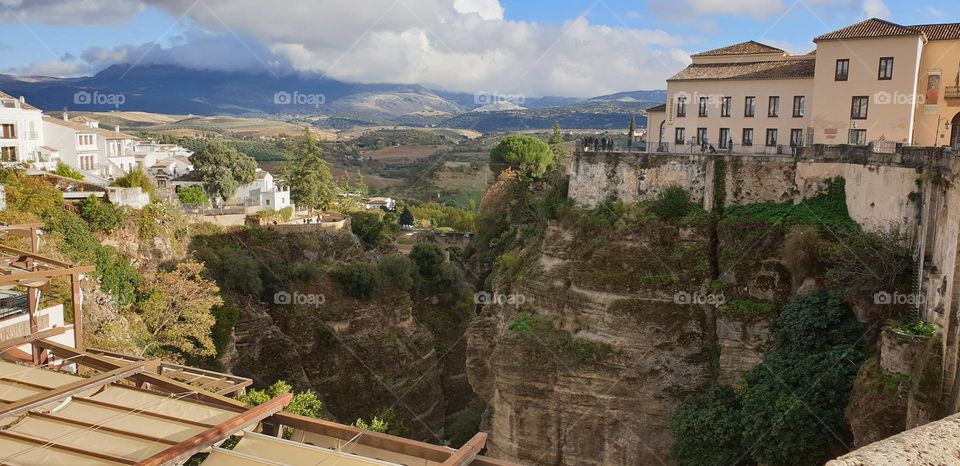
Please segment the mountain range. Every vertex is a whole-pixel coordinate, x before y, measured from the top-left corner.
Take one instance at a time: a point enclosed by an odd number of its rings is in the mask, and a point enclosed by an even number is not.
[[[280,115],[291,116],[322,115],[330,118],[318,120],[339,124],[348,121],[356,125],[397,124],[419,126],[439,126],[476,129],[480,131],[502,131],[549,128],[557,120],[563,127],[604,129],[625,127],[631,116],[636,116],[641,127],[645,124],[645,109],[665,101],[665,91],[632,91],[590,98],[506,96],[462,93],[434,90],[420,85],[347,83],[318,75],[276,75],[261,73],[197,70],[169,65],[134,66],[118,64],[109,67],[91,76],[61,78],[0,75],[0,90],[12,95],[25,97],[29,103],[46,111],[57,111],[67,108],[73,111],[106,111],[117,110],[186,115]]]

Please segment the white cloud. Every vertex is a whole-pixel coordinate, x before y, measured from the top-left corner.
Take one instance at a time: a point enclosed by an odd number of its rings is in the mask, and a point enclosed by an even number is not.
[[[52,59],[47,61],[27,66],[10,68],[3,70],[4,73],[25,76],[67,77],[75,76],[79,74],[91,72],[92,70],[88,64],[68,59]]]
[[[0,23],[33,22],[51,24],[74,25],[115,25],[122,24],[143,10],[145,5],[139,0],[0,0]]]
[[[862,6],[863,12],[866,17],[874,17],[884,19],[891,17],[891,12],[883,0],[864,0]]]
[[[508,94],[590,96],[627,90],[664,88],[664,80],[684,66],[689,58],[680,48],[683,41],[661,30],[606,26],[592,23],[584,16],[557,25],[506,19],[500,0],[285,0],[282,7],[260,0],[107,0],[0,0],[20,15],[38,22],[62,23],[65,18],[53,16],[46,22],[41,14],[53,14],[57,4],[83,17],[75,22],[98,23],[116,7],[113,18],[127,18],[146,7],[159,8],[174,18],[185,17],[188,31],[163,48],[150,43],[88,49],[81,57],[90,66],[102,67],[112,63],[173,64],[203,69],[318,72],[343,81],[422,84],[446,90],[468,92],[487,91]]]

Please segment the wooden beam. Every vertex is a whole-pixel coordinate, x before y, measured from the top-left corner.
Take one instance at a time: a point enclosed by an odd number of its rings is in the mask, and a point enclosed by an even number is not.
[[[40,340],[48,338],[62,334],[68,331],[72,326],[68,324],[63,326],[56,327],[30,334],[25,336],[13,338],[0,342],[0,353],[7,351],[9,349],[14,348]]]
[[[200,433],[149,458],[138,463],[139,466],[156,466],[172,464],[176,464],[228,437],[238,431],[255,425],[265,418],[280,411],[287,406],[292,399],[292,393],[286,393],[258,406],[254,407]]]
[[[0,252],[4,252],[8,255],[14,255],[28,257],[48,264],[55,265],[62,268],[69,268],[73,267],[73,264],[68,263],[39,254],[35,252],[24,251],[19,249],[3,245],[0,245]]]
[[[441,463],[450,457],[456,450],[445,447],[370,431],[363,431],[354,427],[285,412],[279,412],[266,419],[268,423],[290,427],[348,441],[356,437],[358,433],[363,433],[356,442],[363,445],[391,452],[398,453]],[[196,391],[197,399],[222,409],[237,411],[249,409],[249,406],[237,400],[201,390],[184,383],[163,376],[147,373],[140,373],[132,377],[136,380],[144,382],[159,390],[175,393]],[[42,340],[37,344],[64,358],[82,356],[80,363],[102,370],[110,370],[121,366],[119,362],[102,356],[79,352],[70,347],[46,340]],[[511,463],[478,456],[473,462],[471,466],[509,466]]]
[[[0,418],[17,415],[38,407],[76,394],[83,391],[99,387],[141,372],[145,369],[146,362],[138,362],[73,382],[50,390],[46,392],[27,397],[10,404],[0,407]]]
[[[76,274],[91,273],[96,269],[92,266],[85,266],[81,267],[75,267],[67,269],[60,268],[40,271],[28,271],[16,273],[0,275],[0,284],[16,283],[22,280],[42,278],[50,279],[63,276]]]
[[[83,315],[81,303],[81,286],[79,273],[75,273],[70,275],[70,281],[72,301],[72,310],[74,326],[75,330],[74,335],[74,347],[81,351],[85,349],[85,343],[83,337]]]
[[[487,434],[483,432],[478,432],[459,449],[455,452],[446,460],[440,466],[467,466],[472,463],[473,459],[484,449],[486,442]]]
[[[0,437],[4,437],[36,445],[40,448],[49,448],[89,457],[104,461],[123,464],[136,464],[135,461],[125,458],[118,457],[58,443],[35,438],[17,433],[8,431],[0,431]]]

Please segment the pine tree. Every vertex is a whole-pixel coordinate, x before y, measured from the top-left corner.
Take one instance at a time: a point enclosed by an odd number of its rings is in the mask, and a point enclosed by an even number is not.
[[[561,132],[561,128],[558,121],[555,121],[553,127],[553,132],[551,137],[548,142],[552,145],[563,144],[564,140]]]
[[[362,174],[360,170],[358,170],[356,175],[355,182],[356,191],[363,196],[367,196],[369,193],[369,189],[365,183]]]
[[[324,160],[321,149],[310,130],[305,128],[303,135],[292,151],[285,154],[287,159],[283,166],[283,170],[287,184],[291,190],[291,197],[295,204],[304,208],[325,209],[332,203],[336,196],[337,186],[331,175],[328,163]]]
[[[635,138],[636,130],[636,119],[634,115],[630,121],[628,133],[628,146],[632,146]]]

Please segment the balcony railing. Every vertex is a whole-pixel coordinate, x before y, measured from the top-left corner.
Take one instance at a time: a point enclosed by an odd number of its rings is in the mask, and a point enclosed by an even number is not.
[[[944,95],[945,99],[960,99],[960,86],[946,86]]]
[[[740,144],[726,145],[722,147],[705,148],[701,145],[697,144],[680,144],[668,142],[663,142],[659,143],[653,143],[656,147],[656,152],[665,153],[700,155],[721,154],[732,153],[737,154],[781,156],[790,156],[795,155],[796,147],[786,144],[769,145],[761,144],[756,144],[748,145]]]

